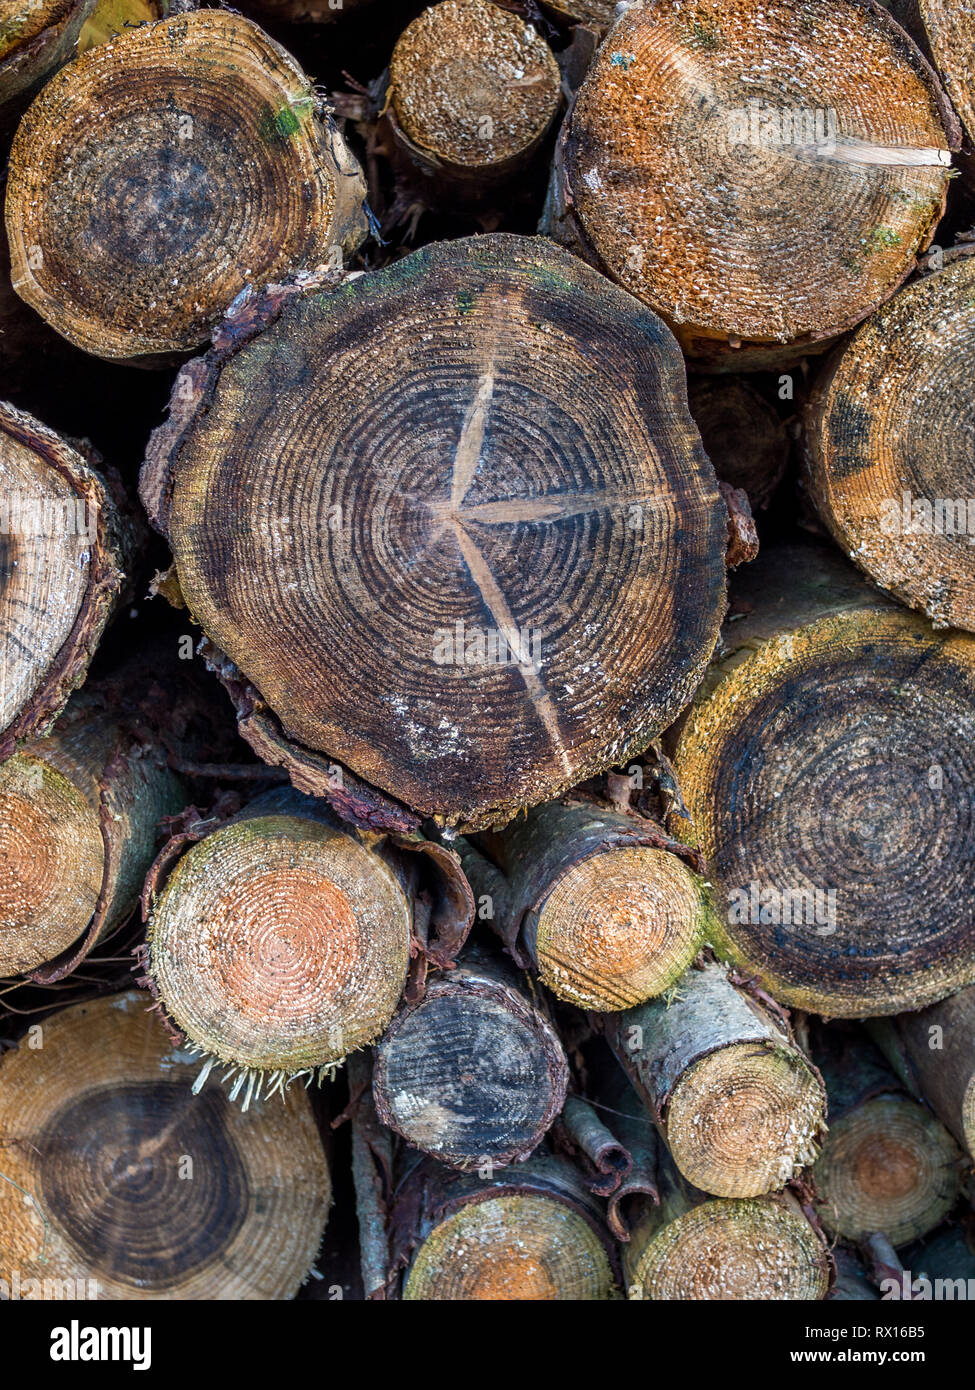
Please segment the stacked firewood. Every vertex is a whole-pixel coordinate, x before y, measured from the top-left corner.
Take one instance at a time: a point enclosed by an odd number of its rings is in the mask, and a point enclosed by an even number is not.
[[[884,9],[868,0],[634,0],[251,1],[242,13],[173,0],[0,0],[0,125],[7,161],[0,306],[0,1290],[67,1280],[115,1299],[823,1299],[928,1298],[933,1281],[975,1278],[975,477],[973,452],[975,25],[947,0]]]

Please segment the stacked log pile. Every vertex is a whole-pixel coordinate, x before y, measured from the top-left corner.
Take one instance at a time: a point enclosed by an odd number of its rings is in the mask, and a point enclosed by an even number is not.
[[[0,1289],[62,1281],[120,1300],[862,1300],[929,1297],[934,1283],[975,1277],[975,463],[971,23],[949,3],[534,0],[252,0],[239,12],[177,0],[0,1],[0,140],[7,161],[0,301]]]

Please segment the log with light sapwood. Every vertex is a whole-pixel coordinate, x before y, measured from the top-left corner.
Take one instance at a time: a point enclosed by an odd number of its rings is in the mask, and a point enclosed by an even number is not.
[[[147,920],[146,980],[163,1012],[202,1061],[202,1080],[216,1067],[231,1084],[231,1100],[241,1097],[245,1109],[263,1092],[281,1091],[295,1075],[321,1078],[352,1051],[375,1041],[390,1021],[404,989],[411,955],[435,965],[449,964],[470,923],[469,892],[453,855],[438,846],[361,834],[345,829],[328,807],[288,788],[265,793],[223,825],[189,820],[159,855],[146,883],[142,906]]]
[[[499,1166],[528,1158],[562,1109],[569,1078],[568,1065],[557,1032],[514,969],[477,948],[467,950],[457,967],[429,981],[422,999],[402,1006],[376,1048],[372,1085],[378,1118],[402,1136],[408,1143],[452,1167],[466,1169],[489,1163]]]
[[[10,159],[5,210],[15,290],[75,346],[107,359],[165,362],[201,345],[240,291],[302,273],[336,273],[366,235],[361,173],[308,79],[290,56],[251,22],[228,10],[204,10],[129,29],[85,53],[52,80],[33,104],[18,129]]]
[[[142,1300],[273,1300],[294,1298],[316,1257],[331,1198],[329,1170],[308,1098],[301,1087],[244,1117],[213,1082],[195,1098],[179,1077],[193,1072],[194,1059],[175,1047],[144,993],[134,991],[76,1005],[48,1017],[0,1062],[0,1279],[37,1280],[40,1288],[74,1281],[75,1297]]]
[[[688,390],[690,411],[702,436],[702,442],[719,478],[733,487],[745,491],[753,510],[767,507],[785,473],[790,454],[790,443],[784,422],[760,392],[740,377],[719,374],[691,377]]]
[[[460,1175],[428,1161],[404,1182],[393,1209],[391,1248],[394,1267],[406,1267],[401,1296],[406,1301],[601,1301],[616,1295],[615,1255],[604,1223],[603,1206],[587,1191],[574,1165],[566,1158],[545,1155],[531,1159],[496,1176]]]
[[[856,1242],[875,1232],[884,1235],[895,1248],[926,1235],[939,1225],[955,1204],[961,1192],[962,1155],[948,1131],[927,1108],[905,1093],[872,1044],[862,1035],[822,1031],[813,1055],[828,1087],[830,1129],[812,1173],[820,1204],[817,1211],[830,1236]]]
[[[56,70],[71,60],[77,51],[79,36],[94,7],[95,0],[0,0],[0,139],[8,140],[31,97]]]
[[[833,358],[812,391],[805,407],[805,444],[809,493],[838,544],[872,580],[907,604],[925,613],[938,626],[957,626],[975,632],[975,463],[971,443],[975,422],[975,400],[970,388],[972,351],[975,347],[975,256],[971,247],[949,255],[943,267],[904,289],[877,312]]]
[[[330,799],[347,819],[394,828],[416,827],[423,817],[467,829],[507,821],[521,807],[549,799],[646,746],[688,701],[713,649],[724,604],[728,513],[686,408],[683,364],[673,336],[657,318],[578,260],[543,239],[496,235],[435,244],[330,292],[292,290],[256,297],[227,326],[211,354],[184,367],[174,388],[169,421],[152,438],[140,489],[151,518],[170,541],[182,597],[212,643],[211,661],[237,702],[242,734],[265,760],[285,765],[300,789]]]
[[[0,767],[0,976],[29,972],[35,981],[49,983],[65,977],[135,908],[155,852],[160,820],[183,810],[186,798],[180,781],[168,765],[167,750],[143,721],[136,705],[120,703],[110,683],[94,684],[76,693],[48,737],[25,744]],[[176,721],[176,710],[167,702],[163,717]]]
[[[724,967],[713,962],[690,969],[669,994],[603,1021],[607,1039],[658,1126],[679,1171],[695,1188],[722,1197],[754,1197],[781,1188],[815,1160],[825,1123],[826,1097],[820,1076],[788,1035],[782,1020],[730,982]]]
[[[408,25],[398,40],[391,59],[385,110],[395,141],[412,165],[428,178],[441,197],[453,194],[478,197],[497,188],[532,161],[553,123],[562,98],[559,68],[546,40],[525,19],[487,0],[441,0]]]
[[[552,802],[514,820],[486,846],[466,840],[459,851],[478,904],[478,917],[489,921],[517,963],[536,971],[544,985],[563,1000],[599,1013],[627,1009],[671,987],[682,975],[703,945],[710,913],[707,890],[681,854],[681,847],[652,822],[640,816],[622,814],[600,804]]]
[[[544,225],[660,313],[674,328],[690,357],[726,367],[760,368],[820,350],[882,303],[911,269],[943,213],[952,153],[961,134],[934,73],[905,33],[879,7],[854,0],[780,0],[758,7],[721,0],[699,13],[676,0],[647,0],[618,19],[589,70],[560,138]]]
[[[910,1091],[926,1101],[971,1157],[975,1159],[975,987],[969,987],[926,1009],[899,1015],[896,1019],[875,1021],[870,1024],[871,1034]]]
[[[72,690],[84,681],[88,664],[125,586],[123,569],[131,559],[139,532],[126,507],[120,483],[113,475],[103,476],[80,451],[26,413],[0,402],[0,743],[0,760],[10,756],[19,742],[45,733],[63,708]]]
[[[623,1265],[629,1299],[676,1301],[761,1301],[820,1300],[826,1298],[830,1276],[829,1259],[825,1244],[791,1191],[750,1199],[707,1199],[687,1187],[664,1155],[658,1169],[659,1204],[646,1206],[623,1250]]]
[[[886,599],[830,548],[809,543],[778,547],[741,575],[722,649],[679,733],[673,762],[692,825],[674,817],[669,827],[702,848],[717,901],[715,946],[782,1004],[834,1017],[869,1017],[922,1007],[975,981],[975,889],[971,877],[971,786],[975,770],[975,642],[967,633],[933,631],[925,620]]]

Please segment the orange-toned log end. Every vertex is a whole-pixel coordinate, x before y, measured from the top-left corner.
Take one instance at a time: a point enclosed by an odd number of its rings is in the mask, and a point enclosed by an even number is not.
[[[423,1000],[399,1013],[376,1050],[372,1090],[380,1119],[415,1146],[446,1164],[463,1169],[486,1163],[498,1165],[521,1161],[534,1151],[562,1108],[570,1075],[560,1039],[545,1015],[535,1008],[517,980],[476,957],[428,984]]]
[[[172,493],[166,525],[184,599],[209,637],[256,687],[296,748],[327,756],[423,815],[468,828],[506,822],[522,807],[549,799],[641,749],[685,706],[712,652],[724,606],[726,511],[686,407],[683,361],[666,325],[603,277],[546,239],[497,234],[436,244],[327,293],[294,294],[273,324],[224,359],[210,358],[211,401],[178,438],[165,439],[167,482],[157,486],[153,463],[144,472],[144,495]]]
[[[685,864],[669,852],[643,846],[593,856],[573,866],[556,884],[539,911],[530,946],[543,984],[559,997],[581,1007],[604,1013],[627,1009],[667,990],[687,969],[703,943],[709,914],[702,886]]]
[[[484,174],[511,170],[537,148],[555,118],[560,100],[560,73],[553,54],[540,34],[525,20],[487,0],[445,0],[425,10],[403,31],[391,58],[389,98],[399,131],[420,156],[449,168]]]
[[[83,680],[89,661],[122,589],[121,567],[131,536],[121,520],[102,479],[69,444],[26,414],[0,402],[0,648],[3,654],[3,678],[0,682],[0,759],[12,753],[18,739],[45,731],[64,704],[72,688]]]
[[[807,403],[805,418],[809,492],[828,527],[849,557],[879,585],[932,619],[935,624],[975,631],[975,457],[972,446],[975,406],[970,388],[972,355],[975,350],[975,257],[962,255],[899,293],[865,324],[829,365]]]
[[[0,0],[0,133],[8,139],[32,94],[54,72],[74,56],[82,29],[96,0]]]
[[[363,179],[337,131],[321,116],[310,81],[290,56],[247,19],[226,10],[204,10],[128,29],[83,54],[49,83],[21,122],[11,153],[5,210],[15,290],[74,345],[103,358],[162,361],[201,345],[239,292],[302,272],[338,271],[365,234]]]
[[[832,1123],[820,1157],[813,1170],[823,1224],[832,1236],[857,1241],[873,1232],[881,1232],[896,1247],[926,1235],[942,1222],[956,1202],[961,1189],[961,1153],[943,1125],[923,1106],[908,1097],[879,1096],[859,1104]]]
[[[73,943],[88,926],[96,907],[104,872],[104,849],[97,806],[91,804],[67,776],[36,754],[22,753],[12,757],[0,766],[0,977],[27,972],[53,959]]]
[[[254,814],[219,829],[186,851],[168,878],[151,912],[148,935],[150,977],[165,1012],[201,1054],[239,1071],[231,1093],[247,1102],[265,1084],[276,1090],[291,1075],[341,1063],[348,1052],[374,1041],[388,1024],[404,987],[410,946],[412,904],[392,868],[349,834],[301,814]]]
[[[649,1300],[746,1301],[821,1300],[826,1296],[829,1280],[828,1256],[823,1244],[794,1201],[774,1197],[750,1200],[713,1200],[695,1206],[663,1224],[652,1209],[638,1224],[623,1254],[629,1297]]]
[[[777,0],[759,7],[742,0],[714,0],[690,8],[680,0],[649,0],[625,13],[607,36],[578,95],[563,143],[551,208],[554,234],[578,241],[617,280],[667,318],[690,356],[748,366],[750,350],[771,361],[774,347],[783,360],[824,346],[883,302],[911,268],[943,212],[951,155],[960,133],[934,75],[910,40],[881,9],[846,0]]]
[[[970,142],[975,141],[975,14],[970,3],[961,3],[957,0],[915,0],[923,22],[924,32],[948,95],[960,119]]]
[[[538,1194],[516,1192],[493,1196],[467,1204],[437,1225],[420,1247],[405,1282],[404,1300],[469,1301],[504,1301],[607,1300],[613,1293],[613,1277],[603,1242],[586,1219],[566,1203]]]
[[[790,453],[790,442],[784,423],[772,405],[748,382],[737,376],[711,375],[691,377],[688,391],[691,413],[701,434],[704,447],[721,481],[745,492],[753,510],[767,507],[786,470]]]
[[[196,1096],[183,1079],[194,1074],[194,1058],[175,1048],[144,993],[132,992],[65,1009],[42,1022],[43,1046],[26,1040],[0,1060],[0,1142],[4,1181],[0,1185],[0,1280],[20,1279],[21,1297],[71,1297],[129,1299],[275,1300],[293,1298],[304,1280],[318,1250],[331,1198],[330,1176],[310,1104],[302,1088],[241,1115],[213,1080]],[[53,1281],[58,1294],[28,1293],[29,1279],[42,1291]]]

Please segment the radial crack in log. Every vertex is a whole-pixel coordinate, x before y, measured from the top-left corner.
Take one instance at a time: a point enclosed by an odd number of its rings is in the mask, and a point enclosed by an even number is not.
[[[144,993],[132,992],[65,1009],[42,1022],[43,1047],[26,1040],[0,1060],[0,1276],[9,1286],[14,1271],[21,1281],[56,1282],[64,1298],[65,1281],[73,1281],[76,1298],[247,1300],[294,1298],[318,1251],[331,1198],[330,1176],[309,1101],[300,1088],[272,1105],[256,1103],[247,1117],[230,1105],[214,1079],[195,1097],[180,1076],[192,1073],[194,1058],[175,1048]]]
[[[241,291],[303,272],[337,271],[365,237],[364,182],[339,133],[295,61],[251,22],[228,10],[204,10],[133,28],[88,51],[50,82],[21,122],[11,153],[6,202],[14,289],[73,344],[103,358],[165,361],[201,345]]]
[[[247,327],[235,322],[222,347],[179,377],[170,423],[155,435],[143,475],[142,496],[173,547],[181,592],[195,618],[260,695],[237,694],[277,715],[293,768],[305,761],[304,788],[330,798],[335,788],[313,770],[325,755],[418,814],[465,827],[502,821],[643,748],[687,701],[713,648],[723,604],[726,512],[685,406],[683,368],[675,342],[660,321],[575,259],[540,239],[492,236],[435,245],[329,293],[286,292],[249,314]]]

